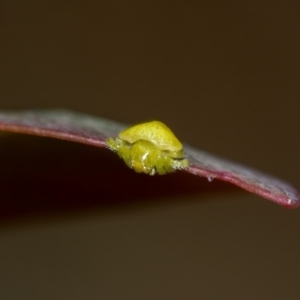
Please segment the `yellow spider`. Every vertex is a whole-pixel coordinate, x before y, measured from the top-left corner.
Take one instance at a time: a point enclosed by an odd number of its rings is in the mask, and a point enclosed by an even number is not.
[[[189,161],[184,156],[182,144],[180,142],[169,128],[161,122],[157,121],[153,121],[133,126],[120,132],[117,139],[109,138],[106,141],[109,148],[117,153],[125,162],[127,166],[139,173],[143,172],[150,175],[157,173],[160,175],[173,172],[177,169],[183,169],[189,167]]]

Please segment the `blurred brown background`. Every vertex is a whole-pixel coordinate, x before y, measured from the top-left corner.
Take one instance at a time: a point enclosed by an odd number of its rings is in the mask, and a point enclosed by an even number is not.
[[[142,1],[13,1],[0,2],[0,109],[63,108],[100,116],[127,123],[134,123],[154,119],[162,120],[172,128],[181,139],[192,145],[272,174],[291,182],[300,189],[299,131],[300,93],[299,1]],[[288,210],[245,192],[235,194],[220,193],[155,199],[143,204],[139,203],[71,213],[51,214],[11,220],[0,224],[0,299],[300,299],[299,273],[300,269],[300,210]],[[6,181],[10,162],[30,161],[30,150],[36,142],[28,138],[2,153],[2,159],[8,163],[1,171],[2,183]],[[25,194],[23,199],[17,199],[23,207],[39,194]],[[17,176],[10,190],[22,190],[22,177]],[[60,142],[59,146],[67,158],[69,143]],[[47,198],[49,191],[44,189],[45,197],[50,205],[55,193]],[[16,201],[13,197],[6,193],[1,201]],[[78,170],[84,170],[85,155],[78,156],[82,165]],[[83,151],[72,144],[70,151]],[[58,162],[54,160],[47,163],[54,165]],[[24,180],[27,169],[22,169]]]

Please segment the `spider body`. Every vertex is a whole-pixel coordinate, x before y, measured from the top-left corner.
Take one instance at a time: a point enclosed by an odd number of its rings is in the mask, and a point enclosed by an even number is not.
[[[133,168],[138,174],[142,172],[146,174],[153,175],[157,173],[160,175],[173,172],[177,169],[183,169],[189,167],[189,162],[184,156],[182,144],[180,142],[169,128],[161,122],[157,121],[152,121],[131,127],[119,133],[119,137],[115,139],[111,138],[107,139],[107,144],[110,149],[118,153],[119,156],[124,160],[128,167]]]

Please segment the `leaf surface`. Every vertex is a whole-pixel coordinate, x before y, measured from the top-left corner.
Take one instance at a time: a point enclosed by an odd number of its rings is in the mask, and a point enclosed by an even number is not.
[[[37,111],[5,112],[0,112],[0,130],[10,132],[29,134],[40,136],[49,137],[78,142],[95,146],[106,148],[106,139],[109,137],[116,137],[121,130],[129,126],[105,119],[63,110],[53,110]],[[207,177],[209,181],[216,179],[229,182],[244,189],[281,205],[291,208],[299,207],[300,203],[299,192],[290,184],[274,177],[244,166],[228,161],[187,145],[184,145],[185,156],[190,160],[190,167],[182,172],[187,172],[199,176]]]

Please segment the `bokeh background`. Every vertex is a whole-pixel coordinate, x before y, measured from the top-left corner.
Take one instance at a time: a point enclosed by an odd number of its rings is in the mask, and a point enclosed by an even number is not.
[[[300,188],[299,132],[300,92],[300,35],[299,1],[144,1],[5,1],[0,2],[0,110],[64,108],[129,123],[158,119],[169,125],[181,139],[194,146],[285,179]],[[130,196],[126,191],[126,201],[111,207],[94,205],[101,194],[101,179],[97,192],[96,167],[105,165],[107,170],[116,170],[104,153],[96,160],[95,148],[37,138],[3,136],[1,143],[1,193],[2,209],[11,208],[9,216],[0,221],[0,296],[2,300],[13,299],[299,299],[300,243],[300,210],[288,210],[247,192],[164,196],[126,203]],[[51,209],[51,204],[63,198],[64,184],[74,186],[74,194],[79,189],[77,201],[93,203],[90,209],[62,210]],[[22,210],[37,212],[36,203],[47,203],[50,212],[22,215]],[[56,192],[47,182],[52,175],[62,184]],[[123,191],[114,180],[105,182],[107,189]],[[125,186],[134,188],[135,181],[125,176],[120,179]],[[87,175],[93,189],[80,187]],[[145,191],[145,195],[158,187],[154,184]],[[93,172],[86,171],[85,165],[93,166]],[[168,189],[172,189],[172,182],[166,180]],[[74,173],[82,175],[73,181]]]

